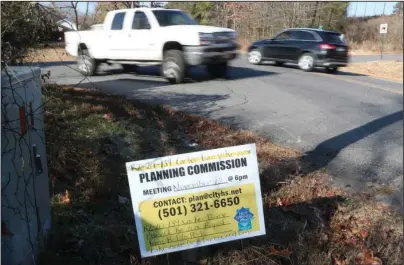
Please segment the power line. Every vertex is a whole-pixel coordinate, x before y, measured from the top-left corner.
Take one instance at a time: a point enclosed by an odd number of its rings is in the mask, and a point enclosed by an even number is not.
[[[374,4],[374,11],[373,15],[376,15],[376,12],[377,2],[374,2],[375,6]]]
[[[366,16],[367,2],[365,2],[364,15],[365,18]]]

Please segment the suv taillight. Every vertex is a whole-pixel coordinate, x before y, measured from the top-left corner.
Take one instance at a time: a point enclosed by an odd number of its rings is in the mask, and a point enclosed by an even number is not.
[[[336,46],[331,44],[321,44],[319,45],[320,49],[326,50],[335,49],[336,49]]]

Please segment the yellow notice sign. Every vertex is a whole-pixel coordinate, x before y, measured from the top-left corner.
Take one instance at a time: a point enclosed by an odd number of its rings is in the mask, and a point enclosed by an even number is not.
[[[145,257],[203,246],[265,234],[262,204],[255,145],[246,145],[212,150],[151,160],[127,163],[127,169],[141,253]],[[156,167],[150,165],[162,163],[170,164],[170,159],[175,161],[179,160],[198,161],[198,163],[188,163],[180,167],[167,167],[163,170],[153,171]],[[135,168],[149,168],[145,171],[131,170]],[[229,153],[238,153],[240,156],[228,156]],[[217,161],[211,158],[218,157]]]
[[[173,248],[187,244],[210,241],[231,236],[236,236],[243,233],[259,231],[259,224],[255,190],[254,184],[248,184],[233,188],[216,189],[208,192],[189,193],[185,195],[162,198],[162,199],[147,201],[140,203],[140,213],[142,217],[143,232],[147,251],[158,250],[162,250],[168,248]]]

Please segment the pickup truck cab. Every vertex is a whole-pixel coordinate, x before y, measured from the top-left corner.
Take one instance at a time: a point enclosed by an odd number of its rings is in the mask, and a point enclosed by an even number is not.
[[[228,62],[237,56],[236,32],[231,29],[209,26],[198,25],[187,13],[176,9],[152,8],[137,8],[133,9],[121,9],[108,12],[103,24],[99,24],[86,31],[71,31],[65,33],[66,51],[73,56],[77,56],[78,69],[84,76],[94,75],[100,63],[117,63],[122,65],[125,70],[132,70],[138,65],[162,65],[162,76],[172,83],[182,83],[187,67],[193,66],[206,65],[210,74],[216,77],[223,77],[227,74]]]

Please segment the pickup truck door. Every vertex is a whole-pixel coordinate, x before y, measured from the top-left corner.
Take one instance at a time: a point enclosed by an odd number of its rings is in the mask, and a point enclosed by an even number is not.
[[[108,29],[106,29],[107,39],[105,44],[100,43],[100,45],[107,45],[107,55],[109,59],[125,59],[127,53],[125,45],[127,41],[128,32],[124,26],[125,19],[125,17],[127,21],[127,12],[123,11],[124,12],[116,12]]]
[[[145,12],[137,10],[134,14],[132,22],[129,31],[127,43],[128,57],[134,60],[155,60],[158,54],[157,51],[158,49],[155,41],[152,27],[150,21],[145,13]]]

